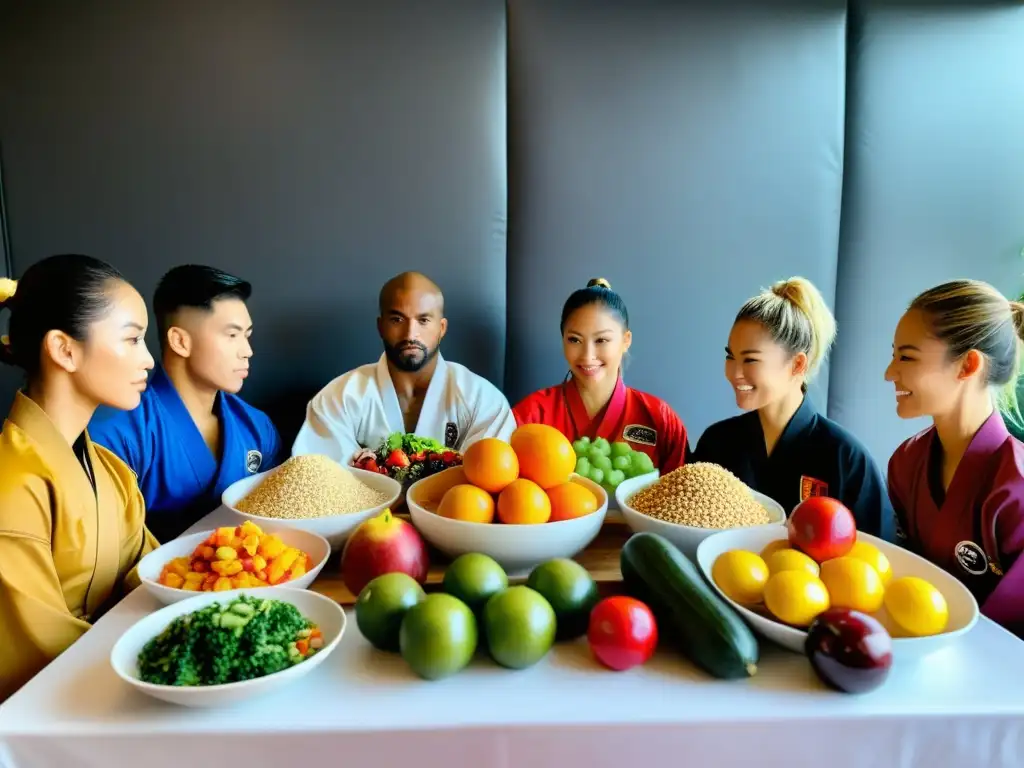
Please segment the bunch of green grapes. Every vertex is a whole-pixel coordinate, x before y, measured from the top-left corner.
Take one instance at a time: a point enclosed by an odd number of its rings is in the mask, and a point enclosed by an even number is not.
[[[612,495],[620,483],[627,479],[652,472],[656,469],[651,459],[646,453],[634,450],[625,442],[610,443],[606,438],[598,438],[592,441],[587,436],[574,441],[573,446],[577,459],[575,472],[599,484]]]

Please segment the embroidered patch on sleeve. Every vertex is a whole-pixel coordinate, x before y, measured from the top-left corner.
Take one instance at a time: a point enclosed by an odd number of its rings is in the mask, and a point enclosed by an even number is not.
[[[653,428],[643,425],[628,425],[623,429],[622,436],[625,441],[648,446],[655,446],[657,439],[657,432]]]

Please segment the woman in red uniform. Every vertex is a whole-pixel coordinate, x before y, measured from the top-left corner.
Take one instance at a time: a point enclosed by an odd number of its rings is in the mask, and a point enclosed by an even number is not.
[[[1010,409],[1016,411],[1014,392],[1019,354],[1019,340],[1024,332],[1024,305],[1010,302],[989,284],[961,279],[932,288],[917,297],[900,320],[895,333],[892,359],[885,377],[895,385],[897,415],[903,418],[931,417],[934,425],[903,442],[889,461],[889,491],[898,521],[898,541],[958,577],[974,593],[984,615],[1024,638],[1024,558],[1018,557],[1024,548],[1024,445],[1009,434],[995,402],[1005,393]]]
[[[564,304],[561,320],[563,350],[570,372],[562,384],[540,390],[526,397],[512,409],[518,424],[541,423],[556,427],[571,440],[604,438],[610,442],[627,442],[634,450],[646,453],[663,475],[684,464],[688,446],[686,430],[680,418],[669,405],[659,398],[626,386],[622,377],[622,361],[631,343],[627,307],[605,279],[591,279],[586,288],[575,291]]]

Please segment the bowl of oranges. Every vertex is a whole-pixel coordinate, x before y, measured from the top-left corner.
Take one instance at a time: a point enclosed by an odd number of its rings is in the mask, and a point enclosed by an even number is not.
[[[330,556],[331,548],[326,539],[312,532],[284,527],[261,527],[249,521],[237,526],[231,526],[180,537],[165,544],[149,553],[138,563],[138,574],[141,582],[157,599],[168,605],[193,596],[199,592],[220,592],[233,593],[239,590],[273,586],[305,589],[313,582]]]
[[[763,637],[791,651],[803,654],[809,625],[828,608],[848,608],[871,616],[880,622],[891,635],[894,659],[928,656],[971,630],[978,621],[979,608],[971,592],[954,576],[908,550],[855,529],[852,515],[836,500],[817,498],[796,506],[787,525],[723,531],[704,540],[697,549],[697,562],[708,583]]]
[[[507,442],[489,437],[471,444],[464,453],[462,465],[423,479],[410,486],[406,499],[412,522],[429,543],[452,558],[472,551],[490,555],[514,577],[549,559],[573,557],[587,547],[599,532],[608,509],[608,494],[599,484],[575,474],[576,457],[571,443],[559,430],[542,424],[521,425]]]

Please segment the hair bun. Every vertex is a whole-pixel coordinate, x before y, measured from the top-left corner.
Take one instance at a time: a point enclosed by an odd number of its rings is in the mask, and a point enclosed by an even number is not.
[[[1018,336],[1024,338],[1024,303],[1017,301],[1009,301],[1013,323]]]
[[[589,288],[598,287],[603,288],[607,290],[611,290],[611,284],[607,279],[603,278],[594,278],[589,280],[586,287]]]

